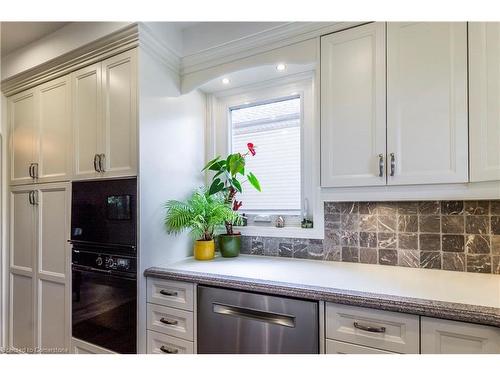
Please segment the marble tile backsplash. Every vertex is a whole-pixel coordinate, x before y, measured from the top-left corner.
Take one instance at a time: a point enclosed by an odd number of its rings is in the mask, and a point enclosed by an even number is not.
[[[377,264],[395,266],[429,268],[446,270],[500,274],[500,200],[493,201],[431,201],[409,202],[325,202],[324,211],[325,240],[264,237],[252,236],[243,238],[242,253],[262,255],[349,262]]]

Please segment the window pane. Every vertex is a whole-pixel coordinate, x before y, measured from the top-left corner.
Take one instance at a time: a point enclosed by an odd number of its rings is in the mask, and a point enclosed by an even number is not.
[[[301,155],[300,98],[295,97],[284,100],[278,100],[274,102],[235,109],[231,109],[232,148],[233,152],[247,152],[247,143],[252,142],[256,147],[256,156],[249,155],[246,159],[246,170],[255,173],[261,184],[262,192],[258,192],[246,182],[243,193],[236,198],[243,201],[242,210],[279,211],[300,211],[301,205]]]

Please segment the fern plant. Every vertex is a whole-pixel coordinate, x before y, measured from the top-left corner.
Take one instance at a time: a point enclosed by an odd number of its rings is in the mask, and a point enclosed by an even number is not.
[[[233,221],[238,220],[238,216],[227,202],[223,194],[215,194],[211,195],[203,188],[198,188],[189,199],[185,202],[174,200],[168,201],[165,206],[167,210],[165,220],[165,225],[168,233],[173,234],[177,234],[189,228],[191,234],[195,239],[200,240],[209,241],[213,239],[216,228],[228,221]]]

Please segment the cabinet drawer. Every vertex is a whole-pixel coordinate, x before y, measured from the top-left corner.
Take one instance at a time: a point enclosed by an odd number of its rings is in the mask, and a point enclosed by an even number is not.
[[[193,317],[193,313],[187,311],[151,304],[147,304],[147,329],[166,334],[187,340],[193,341],[194,322]]]
[[[331,339],[338,340],[346,342],[399,353],[406,353],[419,354],[419,317],[407,314],[349,306],[331,303],[327,303],[326,312],[326,338]]]
[[[148,330],[147,333],[147,354],[194,354],[194,343],[184,340],[163,334],[156,332]]]
[[[148,302],[170,307],[191,311],[193,311],[194,303],[194,284],[167,280],[155,279],[148,279],[147,283],[148,293],[147,298]]]
[[[394,354],[394,353],[382,350],[347,343],[333,340],[326,340],[326,354]]]

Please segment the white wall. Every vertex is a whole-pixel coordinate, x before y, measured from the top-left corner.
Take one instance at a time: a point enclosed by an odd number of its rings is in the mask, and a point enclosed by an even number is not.
[[[46,62],[75,49],[114,32],[130,24],[130,22],[75,22],[67,25],[44,37],[28,45],[13,52],[6,56],[2,56],[1,75],[2,80],[8,78]]]
[[[203,176],[201,172],[204,160],[205,96],[198,91],[194,91],[187,95],[180,96],[177,77],[168,73],[168,69],[157,62],[143,50],[139,52],[139,121],[140,125],[139,136],[139,192],[140,196],[139,209],[139,251],[138,294],[139,304],[138,323],[139,351],[144,352],[146,348],[145,336],[146,330],[146,303],[146,280],[143,275],[143,271],[152,266],[163,266],[191,255],[193,243],[187,234],[173,236],[166,233],[163,223],[165,213],[164,204],[170,199],[185,199],[190,195],[194,188],[203,184]]]

